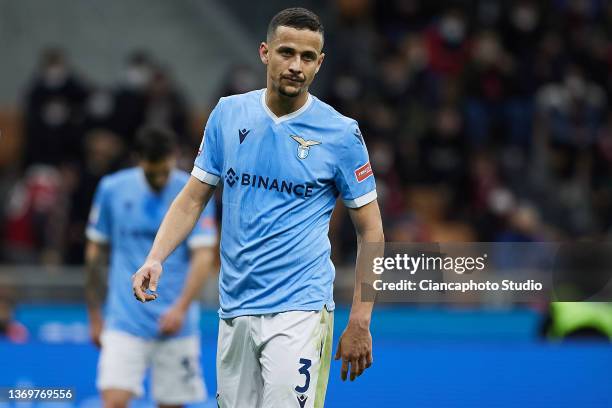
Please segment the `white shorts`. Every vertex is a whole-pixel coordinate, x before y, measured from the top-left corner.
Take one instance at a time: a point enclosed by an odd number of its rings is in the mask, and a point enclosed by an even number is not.
[[[333,314],[324,309],[320,311],[293,311],[268,315],[246,316],[220,320],[217,353],[218,407],[223,408],[316,408],[323,407],[328,380],[332,346]]]
[[[120,331],[103,331],[101,338],[102,348],[98,364],[97,388],[101,391],[109,389],[117,389],[130,391],[137,397],[143,396],[143,383],[147,367],[152,366],[152,384],[153,398],[158,404],[171,405],[180,405],[205,400],[207,392],[203,381],[200,360],[200,344],[198,336],[181,337],[164,340],[148,340]]]

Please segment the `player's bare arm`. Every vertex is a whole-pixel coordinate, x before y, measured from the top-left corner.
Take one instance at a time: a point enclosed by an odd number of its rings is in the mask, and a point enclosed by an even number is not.
[[[86,245],[85,260],[85,270],[86,274],[85,291],[85,295],[88,315],[90,322],[90,335],[93,342],[97,347],[101,347],[100,338],[103,325],[102,308],[102,304],[104,300],[106,291],[106,285],[104,277],[107,264],[109,250],[108,245],[94,242],[89,240]]]
[[[355,286],[351,310],[347,327],[340,338],[335,359],[342,359],[341,378],[345,380],[350,369],[350,381],[362,374],[364,370],[370,367],[373,361],[372,352],[372,340],[369,328],[374,301],[362,301],[361,290],[361,283],[369,276],[367,268],[371,264],[370,259],[378,253],[384,250],[384,237],[380,212],[377,201],[374,201],[362,207],[355,209],[349,209],[349,214],[356,230],[358,247],[355,274]]]
[[[133,290],[136,298],[142,302],[155,300],[158,295],[146,293],[146,289],[155,292],[162,270],[162,263],[188,235],[192,230],[213,193],[214,187],[200,181],[191,176],[188,182],[175,199],[167,212],[157,233],[154,243],[144,264],[132,277]]]
[[[185,282],[181,295],[169,310],[160,318],[160,332],[165,335],[170,335],[176,333],[181,329],[185,315],[191,304],[199,295],[204,284],[210,275],[214,264],[215,252],[213,247],[201,247],[192,250],[189,274]]]

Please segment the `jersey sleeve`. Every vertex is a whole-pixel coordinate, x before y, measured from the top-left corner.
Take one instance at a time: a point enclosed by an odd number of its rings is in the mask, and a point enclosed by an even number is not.
[[[215,186],[219,183],[222,165],[222,151],[220,148],[220,112],[221,100],[217,104],[211,113],[206,124],[203,137],[195,160],[194,167],[191,174],[202,182]]]
[[[363,138],[357,123],[353,121],[347,129],[342,141],[342,145],[339,151],[336,173],[335,178],[335,183],[345,205],[350,208],[359,208],[371,202],[377,198],[375,179],[372,171],[366,146]]]
[[[108,179],[103,178],[97,186],[89,216],[86,232],[86,237],[91,241],[98,243],[109,243],[110,241],[112,224],[111,209],[111,195],[108,184]]]
[[[187,243],[190,249],[194,249],[202,247],[210,247],[215,245],[217,241],[216,208],[215,200],[211,198],[201,215],[197,223],[187,239]]]

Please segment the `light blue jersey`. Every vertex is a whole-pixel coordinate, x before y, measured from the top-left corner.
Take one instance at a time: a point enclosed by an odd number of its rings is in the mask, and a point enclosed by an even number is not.
[[[161,192],[157,193],[150,189],[143,172],[140,168],[131,168],[103,177],[97,188],[87,230],[87,236],[90,241],[110,244],[110,265],[107,296],[105,308],[105,329],[116,329],[149,339],[161,337],[159,330],[159,318],[174,303],[181,293],[189,270],[190,250],[197,247],[214,245],[216,241],[215,211],[214,203],[209,204],[186,242],[180,245],[164,263],[163,284],[158,287],[158,298],[155,302],[139,303],[134,297],[130,283],[131,277],[144,262],[152,245],[161,222],[171,203],[186,183],[189,177],[187,173],[173,169],[167,184]],[[199,309],[195,301],[190,308],[178,336],[198,334]]]
[[[342,115],[312,95],[303,107],[288,115],[276,117],[265,104],[265,89],[222,98],[210,115],[192,174],[201,181],[213,185],[224,183],[222,200],[223,206],[221,239],[220,318],[274,313],[287,311],[333,309],[333,285],[335,270],[330,258],[328,232],[330,217],[338,195],[350,209],[360,207],[376,199],[375,183],[363,138],[355,121]]]

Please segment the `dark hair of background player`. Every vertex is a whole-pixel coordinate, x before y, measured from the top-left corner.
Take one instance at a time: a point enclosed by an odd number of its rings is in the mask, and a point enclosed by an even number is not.
[[[144,127],[139,130],[136,136],[135,145],[135,151],[140,159],[152,162],[157,162],[167,158],[174,153],[177,145],[176,137],[172,131],[168,129],[159,127]]]

